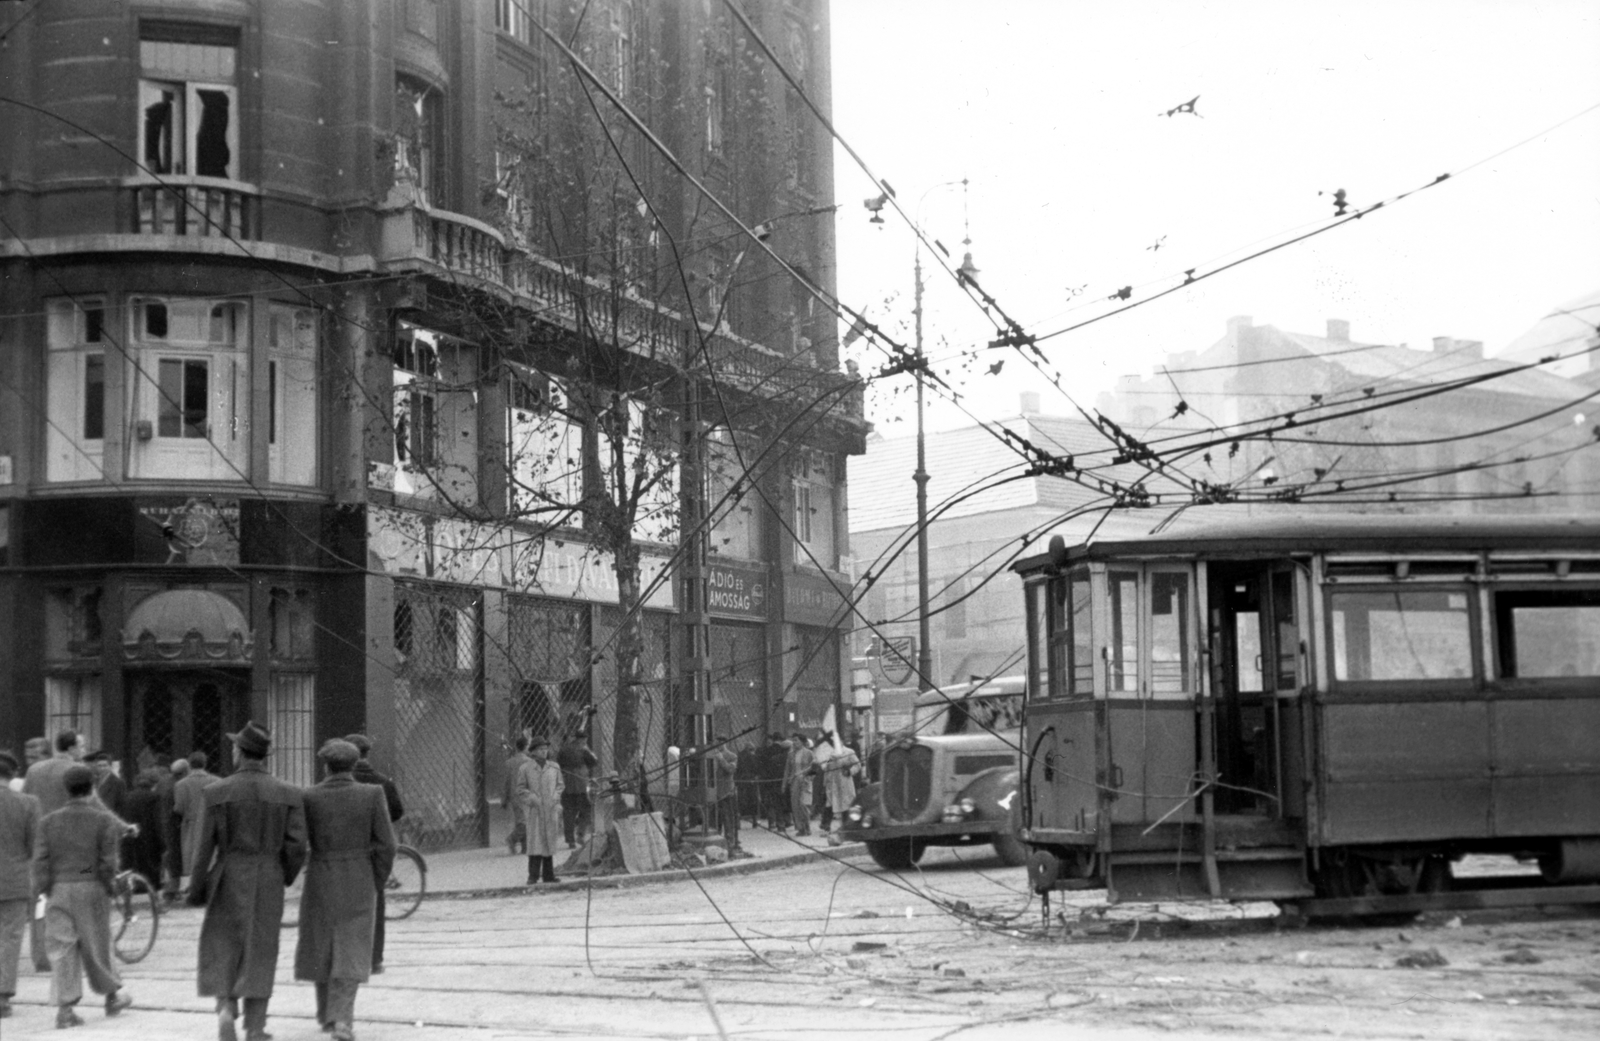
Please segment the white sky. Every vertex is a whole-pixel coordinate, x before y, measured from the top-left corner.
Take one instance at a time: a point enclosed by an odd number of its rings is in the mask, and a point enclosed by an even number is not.
[[[1031,333],[1044,333],[1102,312],[1107,294],[1131,283],[1135,299],[1246,248],[1312,227],[1334,213],[1326,193],[1342,187],[1355,207],[1367,205],[1471,165],[1600,102],[1600,4],[1592,0],[1390,0],[1380,3],[1016,0],[832,0],[834,117],[837,128],[912,212],[928,187],[969,176],[972,248],[983,286]],[[1168,351],[1201,350],[1222,336],[1228,316],[1243,314],[1290,331],[1320,333],[1328,317],[1348,319],[1354,340],[1427,346],[1435,334],[1483,340],[1491,355],[1561,302],[1600,287],[1600,109],[1420,195],[1127,313],[1043,344],[1085,408],[1121,374],[1149,371]],[[902,221],[885,210],[886,226],[871,225],[860,200],[877,193],[842,148],[835,151],[840,296],[910,344],[913,238]],[[1012,351],[985,351],[970,375],[953,369],[980,419],[1016,414],[1019,390],[1040,390],[1047,412],[1071,407]],[[925,257],[925,340],[930,356],[948,358],[993,336],[981,315]],[[962,194],[958,186],[931,191],[922,210],[924,228],[961,258]],[[869,395],[869,415],[887,437],[910,433],[909,395]],[[935,430],[972,422],[942,402],[929,411]],[[1156,116],[1198,94],[1199,116]],[[862,341],[854,352],[870,372],[884,361]],[[998,377],[983,371],[1002,356],[1007,364]]]

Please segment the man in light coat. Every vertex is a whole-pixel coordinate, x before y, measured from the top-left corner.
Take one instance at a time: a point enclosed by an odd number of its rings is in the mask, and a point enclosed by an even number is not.
[[[29,765],[22,788],[23,793],[34,796],[38,801],[41,818],[67,805],[68,799],[63,781],[64,772],[82,760],[87,751],[84,736],[75,730],[66,730],[57,734],[52,743],[53,754]],[[50,971],[43,918],[32,918],[30,926],[30,947],[36,971]],[[93,800],[98,804],[98,796],[91,796]]]
[[[10,999],[15,995],[22,938],[32,917],[33,906],[30,873],[36,831],[40,817],[37,798],[12,790],[9,784],[17,772],[17,760],[8,752],[0,751],[0,1019],[11,1015]]]
[[[305,858],[306,838],[302,791],[269,775],[264,762],[272,741],[267,729],[251,721],[229,739],[234,743],[235,773],[205,788],[188,902],[207,907],[200,932],[198,983],[199,995],[217,1000],[219,1041],[237,1041],[236,1023],[241,998],[247,1041],[267,1041],[266,1018],[276,970],[285,888],[296,879]]]
[[[68,1028],[83,1024],[74,1007],[81,1000],[84,974],[94,992],[105,995],[105,1015],[116,1016],[132,1004],[112,961],[110,928],[111,894],[123,824],[93,800],[94,778],[92,769],[75,763],[61,777],[69,803],[39,820],[30,871],[33,890],[47,898],[45,929],[47,948],[53,971],[50,1000],[57,1007],[56,1028]]]
[[[310,853],[300,910],[294,977],[315,983],[318,1022],[338,1041],[353,1041],[353,1012],[358,986],[369,979],[372,963],[372,940],[379,892],[387,881],[397,850],[384,793],[378,786],[358,783],[351,774],[360,756],[355,744],[332,738],[317,753],[327,771],[326,779],[303,794]]]
[[[845,813],[854,800],[856,792],[855,779],[861,772],[859,757],[849,745],[834,749],[822,766],[825,793],[831,814],[828,835],[829,844],[836,846],[842,844],[840,833]]]
[[[196,750],[188,756],[189,772],[175,784],[173,792],[173,812],[178,816],[182,858],[182,874],[190,877],[192,886],[196,870],[194,866],[199,843],[201,815],[204,804],[203,791],[220,779],[207,770],[208,758],[204,751]]]
[[[564,789],[562,770],[550,757],[551,745],[543,736],[533,738],[530,743],[530,760],[522,765],[518,777],[516,795],[526,817],[528,861],[528,885],[560,881],[554,873],[553,859],[561,834],[561,795]]]

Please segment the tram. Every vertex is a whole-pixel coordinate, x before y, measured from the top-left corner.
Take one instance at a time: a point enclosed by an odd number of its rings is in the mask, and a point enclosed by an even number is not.
[[[1105,887],[1111,902],[1198,899],[1277,901],[1313,914],[1361,914],[1441,908],[1600,901],[1600,519],[1571,517],[1269,515],[1206,521],[1197,510],[1154,534],[1070,543],[1056,535],[1046,553],[1021,561],[1029,640],[1019,829],[1035,891]],[[1468,854],[1507,854],[1537,868],[1488,879],[1457,878],[1455,867]]]

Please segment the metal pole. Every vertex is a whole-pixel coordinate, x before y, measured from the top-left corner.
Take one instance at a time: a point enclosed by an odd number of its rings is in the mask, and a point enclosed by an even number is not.
[[[919,635],[918,660],[918,689],[923,692],[932,689],[933,666],[930,637],[929,598],[929,554],[928,539],[926,450],[924,429],[923,336],[923,279],[918,248],[914,265],[914,293],[916,380],[916,469],[914,476],[916,487],[918,578],[918,613]]]

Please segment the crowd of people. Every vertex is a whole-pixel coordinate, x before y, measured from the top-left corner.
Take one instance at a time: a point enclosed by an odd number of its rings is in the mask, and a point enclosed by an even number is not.
[[[397,847],[392,825],[404,814],[397,787],[368,761],[373,742],[362,734],[326,741],[318,753],[326,779],[305,790],[275,778],[265,769],[272,742],[268,730],[252,721],[230,736],[234,771],[219,778],[201,750],[166,767],[150,762],[126,785],[106,752],[87,753],[82,735],[72,731],[26,743],[26,772],[11,753],[0,750],[0,1019],[11,1015],[23,935],[28,933],[34,968],[52,973],[51,994],[58,1029],[79,1026],[83,984],[104,997],[106,1016],[117,1016],[132,1005],[111,956],[111,899],[119,871],[136,871],[168,899],[205,907],[198,949],[198,993],[216,1000],[219,1041],[237,1041],[241,1024],[246,1041],[267,1041],[266,1020],[276,969],[285,890],[305,872],[295,959],[295,978],[314,984],[318,1022],[338,1041],[352,1041],[355,997],[360,984],[383,969],[383,895]]]

